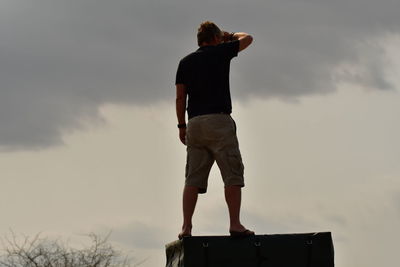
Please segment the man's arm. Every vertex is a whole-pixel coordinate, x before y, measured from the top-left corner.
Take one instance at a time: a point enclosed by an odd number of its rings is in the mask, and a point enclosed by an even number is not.
[[[186,115],[186,108],[187,92],[187,88],[185,84],[176,84],[176,111],[178,122],[178,124],[182,124],[180,125],[186,124],[185,113]],[[179,137],[182,143],[186,144],[185,138],[186,136],[186,127],[182,127],[184,128],[179,128]]]
[[[239,52],[245,49],[253,42],[253,38],[250,34],[242,32],[236,32],[238,33],[234,33],[232,37],[235,40],[239,40]]]

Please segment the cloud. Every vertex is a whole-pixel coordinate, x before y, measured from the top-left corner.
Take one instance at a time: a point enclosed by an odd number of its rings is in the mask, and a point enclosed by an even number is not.
[[[146,0],[128,1],[62,0],[58,1],[38,0],[34,4],[26,0],[15,1],[3,0],[1,4],[0,51],[0,149],[33,149],[62,144],[62,136],[65,131],[82,127],[81,117],[99,121],[100,116],[97,108],[105,103],[117,103],[139,105],[156,103],[160,101],[173,101],[175,71],[179,59],[196,48],[195,32],[199,22],[210,18],[227,30],[251,32],[255,38],[254,45],[232,64],[232,89],[236,97],[243,99],[251,96],[289,99],[310,94],[324,94],[334,91],[337,80],[332,78],[339,65],[362,66],[364,70],[355,75],[350,72],[339,76],[372,88],[385,89],[394,87],[386,80],[380,46],[372,46],[367,42],[389,33],[398,33],[400,2],[389,0],[316,1],[312,0],[234,1],[225,0],[200,2],[177,0],[166,1]],[[364,44],[365,50],[359,50],[360,44]]]

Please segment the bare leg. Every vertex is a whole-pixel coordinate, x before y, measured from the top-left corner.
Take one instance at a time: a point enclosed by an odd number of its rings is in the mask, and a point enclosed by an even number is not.
[[[178,237],[180,238],[184,236],[191,235],[192,223],[192,219],[198,197],[198,188],[193,186],[186,186],[184,187],[183,196],[183,221],[182,230]]]
[[[240,216],[241,196],[241,187],[239,186],[226,186],[225,189],[225,198],[228,206],[230,219],[230,231],[242,232],[248,230],[241,224],[240,220]]]

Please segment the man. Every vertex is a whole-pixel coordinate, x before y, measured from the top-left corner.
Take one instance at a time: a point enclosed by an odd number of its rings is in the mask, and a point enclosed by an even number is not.
[[[183,195],[183,221],[182,230],[178,236],[181,240],[185,236],[191,236],[192,224],[192,218],[199,193],[205,193],[207,189],[207,182],[210,170],[215,160],[216,161],[225,185],[225,197],[228,207],[230,219],[230,226],[229,231],[232,237],[254,235],[254,232],[247,229],[240,222],[241,189],[244,185],[243,167],[236,134],[236,125],[230,115],[232,110],[229,83],[230,60],[247,47],[253,42],[252,36],[246,33],[229,33],[222,31],[213,22],[207,21],[200,25],[197,35],[199,49],[183,58],[179,64],[176,77],[176,111],[178,120],[179,136],[181,142],[187,146],[186,180]],[[185,115],[187,98],[188,123],[186,127]]]

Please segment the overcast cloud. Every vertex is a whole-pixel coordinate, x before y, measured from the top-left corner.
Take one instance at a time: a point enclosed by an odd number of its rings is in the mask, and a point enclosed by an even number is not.
[[[209,1],[99,0],[0,0],[0,149],[36,149],[62,144],[62,133],[82,127],[82,117],[94,121],[102,121],[98,111],[101,105],[107,103],[120,103],[137,105],[150,104],[161,101],[173,101],[175,71],[179,59],[196,48],[195,32],[200,21],[211,19],[227,31],[245,31],[254,35],[255,44],[232,64],[232,88],[235,98],[245,99],[251,96],[255,97],[291,99],[310,94],[324,94],[334,91],[338,80],[347,79],[373,89],[391,89],[392,85],[387,79],[384,72],[387,66],[382,50],[376,41],[388,34],[398,33],[400,2],[392,0],[365,0],[323,1],[305,0],[243,1],[231,0]],[[362,71],[350,71],[339,66],[358,66]]]

